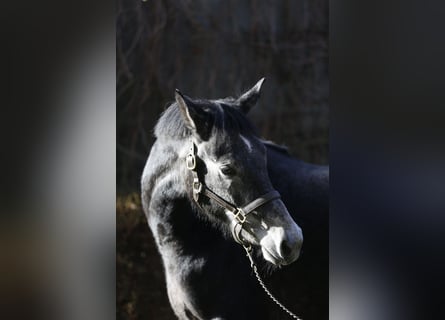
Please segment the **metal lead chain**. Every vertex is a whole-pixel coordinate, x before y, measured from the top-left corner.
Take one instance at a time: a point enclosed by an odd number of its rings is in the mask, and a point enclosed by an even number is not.
[[[251,253],[252,250],[250,246],[249,247],[243,246],[251,263],[251,266],[259,283],[266,293],[270,298],[273,301],[283,310],[287,313],[293,318],[299,320],[303,320],[293,313],[275,298],[275,297],[268,289],[261,278],[257,270],[257,268],[253,260]]]

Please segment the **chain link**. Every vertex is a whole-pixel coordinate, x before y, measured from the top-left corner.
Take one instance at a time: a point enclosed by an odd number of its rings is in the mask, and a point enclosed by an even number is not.
[[[277,300],[274,295],[270,292],[264,283],[258,272],[257,267],[254,262],[251,253],[252,250],[250,246],[249,247],[243,246],[251,263],[251,266],[259,283],[263,289],[272,301],[274,301],[279,307],[293,318],[299,320],[303,320],[293,313]]]

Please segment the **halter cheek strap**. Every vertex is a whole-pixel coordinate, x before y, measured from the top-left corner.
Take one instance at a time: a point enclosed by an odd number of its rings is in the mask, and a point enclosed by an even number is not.
[[[275,190],[269,192],[257,198],[241,208],[225,200],[210,189],[204,184],[200,182],[196,165],[196,158],[197,150],[196,146],[193,142],[186,159],[187,170],[190,170],[193,176],[192,189],[194,201],[199,205],[199,200],[201,195],[213,200],[219,205],[232,213],[234,217],[231,223],[231,230],[234,240],[245,247],[246,245],[240,236],[243,225],[246,221],[248,213],[249,214],[265,204],[269,202],[280,198],[280,194]]]

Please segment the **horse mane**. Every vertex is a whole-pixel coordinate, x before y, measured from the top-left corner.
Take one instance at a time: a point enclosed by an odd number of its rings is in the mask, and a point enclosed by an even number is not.
[[[272,141],[268,140],[262,140],[263,143],[266,147],[271,148],[283,154],[290,156],[289,150],[287,146],[277,144]]]
[[[215,133],[219,133],[223,131],[242,134],[252,134],[257,136],[256,130],[250,121],[246,117],[237,107],[233,105],[234,99],[232,98],[228,98],[214,101],[206,100],[194,100],[192,101],[212,116],[213,120],[212,129]],[[176,101],[174,102],[163,112],[155,127],[154,132],[156,138],[167,137],[181,139],[183,139],[191,135],[191,131],[185,124]]]
[[[179,108],[176,102],[174,102],[162,113],[158,121],[155,126],[154,130],[154,134],[156,138],[167,137],[179,137],[185,138],[191,134],[190,130],[186,127],[182,119]]]

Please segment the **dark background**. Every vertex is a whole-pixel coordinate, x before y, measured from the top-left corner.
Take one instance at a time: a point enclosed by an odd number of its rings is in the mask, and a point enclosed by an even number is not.
[[[173,101],[175,87],[192,97],[219,98],[238,95],[251,87],[262,77],[266,77],[259,104],[249,116],[263,137],[287,146],[292,154],[307,161],[324,164],[328,163],[329,98],[328,57],[328,2],[323,0],[241,1],[234,0],[164,1],[118,1],[117,22],[117,179],[118,196],[117,217],[117,313],[119,319],[172,319],[167,299],[160,260],[144,216],[140,210],[139,191],[139,180],[153,140],[152,130],[163,109]]]
[[[142,169],[153,141],[152,130],[160,114],[174,99],[174,89],[178,88],[191,97],[218,98],[238,95],[255,84],[262,76],[266,77],[259,106],[249,115],[264,137],[289,146],[292,153],[308,161],[328,163],[329,90],[328,67],[328,2],[319,0],[249,1],[222,0],[180,1],[118,1],[117,32],[117,170],[118,188],[123,191],[137,190]]]

